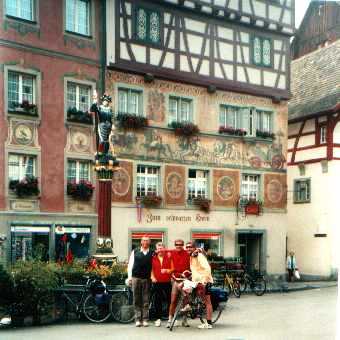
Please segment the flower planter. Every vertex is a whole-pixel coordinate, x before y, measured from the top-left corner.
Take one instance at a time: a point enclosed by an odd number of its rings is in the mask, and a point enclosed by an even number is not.
[[[168,126],[174,129],[176,135],[179,136],[189,137],[192,136],[197,135],[200,131],[197,125],[194,124],[190,122],[173,122]]]
[[[262,208],[263,204],[261,201],[250,199],[252,200],[244,199],[240,202],[241,209],[242,207],[244,210],[245,215],[254,215],[259,216],[262,212]]]
[[[197,197],[198,198],[194,198],[192,201],[193,204],[199,207],[200,210],[206,212],[207,214],[210,210],[211,200],[205,198]]]
[[[141,204],[145,207],[150,207],[148,208],[155,207],[159,207],[162,202],[162,198],[161,196],[153,195],[147,195],[143,197],[136,197],[136,200],[139,200]]]
[[[118,122],[118,126],[121,128],[126,129],[140,129],[145,127],[148,126],[148,119],[145,117],[139,116],[132,114],[122,113],[118,113],[116,120]]]
[[[247,132],[243,129],[234,129],[233,127],[225,126],[227,127],[221,126],[219,129],[219,133],[222,134],[226,134],[236,136],[242,136],[240,137],[246,136]]]
[[[13,104],[11,108],[9,109],[10,113],[32,116],[38,116],[37,110],[37,106],[35,104],[31,104],[27,101],[26,100],[21,103],[19,103]]]
[[[16,195],[21,198],[22,197],[27,197],[35,195],[39,195],[40,192],[38,186],[38,179],[32,176],[28,176],[23,179],[19,181],[20,180],[11,180],[9,183],[9,189],[15,192]]]
[[[70,123],[71,122],[86,124],[91,125],[93,124],[93,120],[92,115],[87,112],[80,111],[78,110],[74,107],[75,108],[69,108],[67,111],[67,119]]]
[[[77,200],[87,201],[91,199],[94,189],[94,187],[91,182],[87,181],[80,181],[79,183],[73,182],[68,182],[67,185],[67,195],[68,195]]]
[[[256,137],[267,139],[273,139],[271,140],[275,139],[275,135],[276,134],[265,131],[256,130]]]

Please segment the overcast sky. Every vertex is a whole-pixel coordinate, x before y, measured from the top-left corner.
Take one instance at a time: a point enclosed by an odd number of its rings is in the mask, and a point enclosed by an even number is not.
[[[295,24],[296,28],[299,28],[301,22],[304,16],[309,4],[311,0],[295,0]]]

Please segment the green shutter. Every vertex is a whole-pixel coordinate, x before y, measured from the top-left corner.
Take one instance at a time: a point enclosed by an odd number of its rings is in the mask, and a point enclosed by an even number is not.
[[[220,105],[219,120],[219,126],[223,126],[223,128],[226,124],[226,120],[225,117],[226,119],[225,107],[222,105]]]
[[[250,134],[249,127],[249,108],[243,108],[239,110],[241,114],[242,115],[239,115],[241,119],[240,120],[241,123],[239,127],[244,129],[246,130],[248,135]]]

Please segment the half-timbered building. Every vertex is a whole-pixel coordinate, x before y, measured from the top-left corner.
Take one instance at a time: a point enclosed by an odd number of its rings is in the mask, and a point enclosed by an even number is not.
[[[257,0],[189,0],[136,1],[132,0],[106,0],[107,48],[106,91],[112,95],[117,121],[116,130],[112,137],[112,145],[120,161],[120,170],[115,173],[113,181],[112,230],[115,252],[122,258],[127,258],[131,249],[138,245],[140,237],[148,234],[153,242],[161,240],[171,247],[176,238],[196,240],[209,251],[218,255],[242,257],[244,262],[271,273],[284,273],[286,230],[286,179],[287,101],[290,97],[290,53],[289,40],[294,31],[294,0],[271,1]],[[135,130],[137,125],[148,125]]]
[[[306,55],[292,62],[292,91],[293,97],[289,104],[288,147],[287,163],[288,167],[288,248],[295,251],[301,273],[307,278],[320,277],[329,277],[335,274],[336,262],[340,255],[338,251],[339,224],[338,197],[340,162],[340,89],[339,85],[340,73],[339,65],[340,59],[340,39],[328,46]]]

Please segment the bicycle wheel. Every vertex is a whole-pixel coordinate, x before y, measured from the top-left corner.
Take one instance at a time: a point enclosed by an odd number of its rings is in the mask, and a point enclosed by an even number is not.
[[[184,297],[181,293],[179,300],[178,300],[174,315],[171,321],[169,330],[172,331],[174,327],[176,320],[178,317],[180,313],[180,309],[181,310],[184,298]]]
[[[254,293],[258,296],[262,296],[265,293],[266,289],[266,282],[264,278],[263,277],[259,277],[255,279],[252,284],[252,289]]]
[[[233,294],[236,296],[234,297],[240,298],[241,295],[240,284],[238,280],[234,280],[233,282],[233,286],[232,288]]]
[[[240,287],[241,293],[242,293],[246,292],[248,285],[249,280],[249,276],[248,274],[244,274],[244,276],[243,274],[239,280]]]
[[[101,323],[105,321],[110,317],[111,313],[110,306],[110,302],[104,303],[97,303],[94,296],[90,293],[85,299],[83,305],[83,312],[85,317],[90,321],[96,323]]]
[[[131,323],[134,319],[135,317],[134,308],[132,304],[131,299],[129,299],[129,293],[127,292],[120,292],[118,293],[117,293],[112,296],[111,305],[111,313],[113,317],[114,320],[121,323]]]

